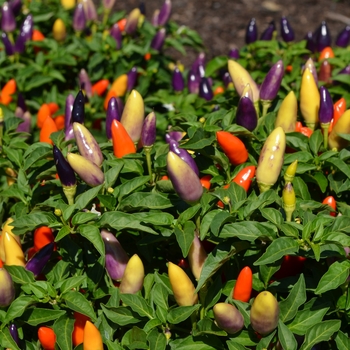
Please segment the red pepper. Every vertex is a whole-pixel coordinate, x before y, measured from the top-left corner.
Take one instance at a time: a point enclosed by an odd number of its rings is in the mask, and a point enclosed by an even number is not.
[[[102,96],[105,92],[106,91],[109,84],[109,80],[107,79],[102,79],[100,80],[94,84],[93,84],[91,89],[93,94],[97,94],[98,96]]]
[[[252,180],[253,179],[255,175],[256,167],[254,166],[247,166],[238,172],[238,173],[232,181],[239,185],[247,192],[251,186]],[[220,208],[224,208],[224,204],[220,200],[217,204]],[[224,189],[227,189],[229,187],[229,183],[224,186]]]
[[[329,196],[327,197],[323,200],[322,204],[328,204],[335,212],[336,208],[336,201],[333,196]],[[334,212],[330,212],[330,215],[334,217],[336,216],[336,213]]]
[[[281,268],[274,274],[273,279],[278,280],[286,277],[293,276],[300,274],[303,268],[306,258],[301,256],[290,255],[286,255],[283,259],[281,266]]]
[[[248,158],[248,152],[243,142],[237,137],[228,132],[224,131],[217,131],[216,135],[218,143],[222,149],[232,165],[238,165],[246,162]]]
[[[206,175],[201,178],[200,177],[200,181],[203,187],[204,187],[208,190],[210,190],[211,185],[210,181],[212,178],[212,176],[210,175]]]
[[[301,129],[303,126],[301,122],[298,122],[296,123],[295,132],[301,132]]]
[[[244,302],[249,302],[252,290],[253,277],[251,268],[247,266],[242,269],[237,278],[237,280],[233,290],[232,298],[235,300],[243,301]]]
[[[307,127],[302,127],[300,132],[304,135],[308,137],[312,137],[311,136],[313,132],[314,131]]]
[[[40,327],[38,330],[38,337],[41,344],[44,350],[55,350],[56,336],[54,332],[51,328],[47,327]]]

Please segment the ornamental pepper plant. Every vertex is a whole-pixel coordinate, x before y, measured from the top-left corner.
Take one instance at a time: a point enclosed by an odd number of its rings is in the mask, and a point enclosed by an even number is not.
[[[144,15],[144,4],[130,12],[113,12],[113,1],[104,0],[98,7],[91,1],[17,1],[1,2],[3,15],[0,54],[0,349],[106,349],[110,350],[137,349],[173,350],[178,349],[349,349],[350,287],[350,126],[349,58],[345,32],[339,36],[338,45],[333,46],[315,31],[318,40],[308,33],[307,40],[295,41],[290,20],[275,18],[264,35],[259,34],[254,20],[247,26],[247,45],[209,60],[197,33],[171,20],[172,1],[168,0],[152,15]],[[185,55],[187,45],[199,52],[193,63],[186,66],[166,53],[171,47]],[[332,66],[327,81],[318,78],[324,59]],[[326,56],[320,47],[324,44],[333,55]]]

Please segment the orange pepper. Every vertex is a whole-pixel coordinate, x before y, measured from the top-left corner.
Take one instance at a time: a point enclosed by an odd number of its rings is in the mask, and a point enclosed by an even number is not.
[[[208,190],[210,190],[211,185],[210,181],[212,178],[212,176],[210,175],[206,175],[204,176],[200,179],[200,181],[201,183],[203,187],[204,187]]]
[[[84,342],[84,328],[87,321],[91,321],[89,317],[74,311],[74,315],[75,321],[72,336],[72,340],[74,347]]]
[[[218,86],[214,91],[214,95],[216,95],[224,93],[224,88],[222,86]]]
[[[58,130],[60,130],[64,129],[65,123],[65,116],[63,115],[58,115],[58,116],[54,118],[54,121],[56,125]]]
[[[51,134],[58,131],[58,129],[52,117],[50,116],[48,116],[44,122],[42,127],[40,131],[39,140],[40,142],[44,142],[48,143],[52,145],[54,143],[53,142],[50,138]]]
[[[48,104],[44,103],[39,109],[37,116],[37,125],[39,129],[42,128],[43,125],[47,117],[50,116],[51,118],[51,113],[50,108]]]
[[[145,54],[144,57],[145,60],[148,61],[151,59],[151,52],[150,54],[149,52]]]
[[[51,115],[54,115],[59,109],[59,108],[58,104],[54,102],[52,102],[48,103],[48,104],[50,111]]]
[[[310,137],[312,134],[313,132],[314,131],[307,127],[302,127],[300,131],[302,134],[308,137]]]
[[[83,349],[86,350],[103,350],[103,343],[102,338],[100,332],[96,326],[88,320],[87,320],[85,324],[84,330],[83,341]]]
[[[120,31],[123,32],[124,32],[127,21],[127,19],[125,18],[122,19],[117,22],[117,23]]]
[[[301,132],[301,128],[303,127],[301,122],[298,122],[296,123],[295,132]]]
[[[336,201],[334,197],[333,196],[329,196],[325,198],[322,202],[322,204],[326,204],[330,206],[334,211],[336,210]],[[331,212],[330,211],[330,215],[334,217],[336,216],[336,212]]]
[[[239,138],[232,134],[228,132],[224,131],[217,131],[216,134],[217,141],[223,151],[229,160],[232,165],[238,165],[243,163],[247,161],[248,157],[248,152],[243,142]]]
[[[55,350],[56,338],[56,336],[54,332],[51,328],[47,327],[40,327],[38,330],[38,337],[41,344],[44,350]]]
[[[8,105],[12,100],[12,96],[16,91],[16,82],[14,79],[10,79],[4,86],[1,91],[0,96],[0,102],[4,105]]]
[[[36,29],[33,29],[32,38],[33,41],[42,41],[46,38],[45,37],[42,32]]]
[[[331,47],[326,47],[321,51],[318,61],[320,62],[325,59],[334,58],[335,56],[333,51]]]
[[[111,128],[114,155],[118,158],[122,158],[125,155],[129,154],[136,153],[136,149],[134,143],[127,132],[125,128],[119,121],[115,120],[113,120]]]

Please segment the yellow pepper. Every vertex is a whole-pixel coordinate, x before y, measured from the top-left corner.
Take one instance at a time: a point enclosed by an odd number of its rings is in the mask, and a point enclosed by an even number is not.
[[[11,224],[13,221],[13,219],[12,218],[8,218],[4,224],[0,238],[0,261],[1,259],[4,263],[5,261],[4,237],[4,233],[6,232],[12,236],[17,242],[21,247],[21,244],[20,237],[16,235],[12,232],[13,227],[14,228]]]
[[[195,291],[195,288],[192,282],[182,268],[170,262],[168,264],[168,274],[170,282],[176,302],[180,306],[191,306],[198,302],[198,295]]]
[[[134,294],[141,290],[143,285],[144,277],[144,267],[142,261],[137,254],[134,254],[129,260],[126,266],[120,285],[119,289],[121,293],[130,294]]]
[[[65,40],[66,36],[66,27],[62,19],[59,18],[55,20],[53,27],[53,36],[56,41],[61,42]]]
[[[298,162],[298,160],[296,160],[292,162],[287,168],[284,175],[284,179],[286,183],[288,182],[292,182],[295,176],[297,168]]]
[[[76,1],[74,0],[61,0],[61,4],[64,9],[69,10],[74,8],[76,4]]]
[[[6,231],[5,231],[2,237],[4,246],[5,256],[5,262],[4,260],[5,265],[9,265],[10,266],[12,265],[21,266],[25,267],[26,263],[25,259],[24,254],[20,245],[12,235]]]
[[[346,110],[342,115],[334,126],[329,136],[328,141],[328,145],[329,149],[333,149],[339,151],[346,147],[350,144],[350,142],[342,138],[337,134],[339,133],[350,134],[350,110]]]
[[[320,94],[317,85],[313,76],[309,68],[305,68],[302,76],[300,94],[300,107],[301,113],[304,119],[306,124],[311,130],[315,129],[316,124],[318,124],[319,119],[318,115],[320,103]]]
[[[287,182],[282,192],[283,207],[286,214],[286,221],[290,222],[294,211],[296,206],[296,197],[295,192],[291,183],[292,182]]]
[[[294,132],[295,130],[297,118],[297,100],[295,95],[293,91],[290,91],[286,97],[285,97],[280,106],[275,123],[275,128],[279,126],[283,129],[285,133],[290,132]]]

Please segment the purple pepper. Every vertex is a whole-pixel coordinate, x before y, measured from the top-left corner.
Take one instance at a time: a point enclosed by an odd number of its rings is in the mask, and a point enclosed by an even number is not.
[[[341,70],[338,74],[346,74],[350,75],[350,65],[347,66]]]
[[[22,119],[24,121],[20,124],[19,124],[16,130],[16,132],[20,132],[31,133],[31,115],[29,111],[25,111],[23,114],[23,110],[20,107],[17,107],[16,110],[21,109],[22,113],[22,115],[21,116],[15,115],[18,117]],[[16,115],[16,112],[15,113]]]
[[[226,72],[225,72],[222,79],[224,84],[226,88],[228,87],[230,83],[233,83],[232,79],[228,71]]]
[[[85,97],[81,89],[79,91],[74,101],[73,106],[71,120],[71,124],[73,124],[75,122],[82,124],[84,123],[85,115]]]
[[[118,108],[117,100],[114,96],[109,100],[106,115],[106,135],[109,140],[113,139],[112,138],[111,128],[113,120],[117,120],[120,121],[121,117],[121,115]]]
[[[316,46],[314,36],[312,31],[309,31],[305,37],[306,43],[306,49],[307,49],[313,53],[316,51]]]
[[[63,187],[72,187],[76,186],[77,181],[76,180],[75,174],[72,168],[56,145],[53,145],[53,155],[56,168],[59,178]]]
[[[247,28],[246,27],[245,42],[247,44],[249,44],[254,42],[257,41],[258,35],[257,29],[256,20],[257,19],[253,18],[249,21]]]
[[[137,74],[137,67],[133,66],[127,74],[128,77],[127,82],[127,90],[128,92],[132,91],[135,87],[136,86]]]
[[[281,34],[282,38],[285,42],[289,42],[293,41],[295,37],[294,32],[289,22],[286,17],[282,17],[281,20]]]
[[[1,28],[2,30],[7,33],[13,32],[16,28],[16,22],[13,11],[11,7],[8,2],[4,2],[2,6]]]
[[[6,33],[4,32],[3,31],[1,35],[3,44],[4,44],[6,55],[10,56],[14,55],[15,51],[15,49],[8,37]]]
[[[11,0],[9,3],[10,6],[14,15],[15,16],[19,15],[21,11],[22,5],[22,1],[20,0]]]
[[[18,332],[17,327],[14,323],[12,323],[9,328],[9,331],[13,339],[16,343],[18,345],[20,345],[20,341]]]
[[[322,86],[321,86],[319,90],[320,92],[320,99],[319,116],[319,120],[321,124],[326,124],[330,123],[333,117],[333,102],[330,94],[326,87]]]
[[[6,307],[11,304],[11,303],[15,297],[15,289],[13,281],[11,276],[7,271],[6,269],[2,268],[0,268],[0,308],[5,307]]]
[[[152,112],[147,115],[144,121],[141,133],[141,139],[142,145],[148,147],[152,146],[155,142],[156,138],[156,116],[153,110]]]
[[[319,53],[320,52],[326,47],[327,47],[331,46],[331,37],[329,29],[326,23],[326,21],[322,21],[320,26],[319,27],[315,32],[315,37],[316,49]]]
[[[231,59],[239,59],[240,56],[239,51],[237,48],[234,48],[230,50],[228,54],[228,57]]]
[[[194,71],[191,69],[188,74],[188,82],[187,84],[189,92],[194,94],[198,94],[199,92],[200,78],[198,74]]]
[[[20,92],[18,92],[17,103],[17,107],[21,108],[23,112],[26,112],[27,110],[27,108],[23,94]]]
[[[82,3],[78,3],[75,9],[73,19],[73,27],[76,32],[80,32],[84,30],[86,26],[86,18],[83,5]]]
[[[118,50],[121,49],[122,45],[122,35],[120,30],[119,27],[118,23],[116,23],[111,27],[110,32],[110,34],[114,39],[116,43],[116,47]]]
[[[170,17],[171,13],[171,6],[172,8],[171,0],[165,0],[159,12],[158,19],[157,21],[159,26],[164,26],[168,21]]]
[[[139,9],[137,8],[135,8],[129,13],[125,27],[125,33],[129,34],[130,35],[135,33],[137,29],[138,24],[141,13]]]
[[[151,22],[154,27],[157,27],[158,25],[158,18],[160,10],[158,9],[156,9],[153,14]]]
[[[123,112],[124,108],[124,104],[121,98],[120,97],[116,97],[117,107],[120,117],[121,116]]]
[[[208,78],[204,77],[203,77],[200,82],[199,89],[199,96],[203,98],[208,101],[212,100],[213,96],[213,92]]]
[[[115,236],[110,232],[102,228],[101,234],[105,247],[105,256],[106,260],[105,263],[106,269],[110,277],[114,280],[120,280],[123,276],[126,266],[129,260],[129,258],[122,246]]]
[[[264,79],[264,80],[260,87],[260,99],[263,100],[272,100],[276,97],[280,87],[284,74],[284,67],[283,62],[284,61],[280,60],[273,65],[269,71]]]
[[[169,177],[172,183],[175,190],[181,199],[189,203],[194,203],[198,201],[201,197],[203,193],[203,188],[200,181],[198,176],[188,164],[173,152],[169,151],[167,158],[167,169]]]
[[[247,130],[252,131],[256,128],[258,120],[256,110],[253,103],[249,97],[243,96],[242,96],[239,101],[237,108],[236,115],[236,124],[240,125],[247,129]]]
[[[262,34],[260,38],[260,40],[267,41],[271,41],[274,36],[274,35],[276,32],[276,26],[274,21],[271,21],[268,26]]]
[[[350,41],[350,25],[347,25],[338,35],[335,44],[336,46],[345,48],[346,47],[349,45]]]
[[[163,45],[165,40],[166,32],[165,28],[161,28],[155,35],[152,40],[150,47],[155,50],[160,51]]]
[[[33,29],[33,19],[32,15],[28,15],[25,19],[22,25],[21,24],[20,32],[15,44],[15,51],[19,53],[23,53],[25,50],[25,43],[30,40],[32,39]]]
[[[114,5],[116,0],[104,0],[102,1],[104,9],[106,10],[110,10],[112,9]]]
[[[51,242],[46,245],[37,252],[27,263],[25,267],[26,270],[33,272],[33,273],[36,278],[42,271],[49,260],[53,252],[55,244],[55,242]]]
[[[141,1],[139,5],[139,9],[142,15],[146,15],[146,6],[144,1]]]
[[[92,94],[92,87],[90,79],[85,69],[81,69],[79,73],[79,84],[83,89],[88,97],[89,98],[91,98]]]
[[[181,140],[184,136],[184,132],[180,131],[169,131],[169,132],[165,134],[165,140],[168,144],[173,140],[177,142]]]
[[[201,70],[200,66],[205,67],[205,54],[206,53],[202,52],[200,53],[199,53],[196,59],[193,63],[191,67],[191,69],[196,75],[201,76],[201,74],[200,70]]]
[[[172,77],[172,86],[174,90],[174,91],[179,92],[183,91],[185,83],[184,80],[183,76],[181,72],[178,67],[175,67]]]
[[[94,2],[91,0],[83,0],[82,2],[83,4],[85,16],[87,21],[96,21],[98,18]]]
[[[65,110],[65,140],[67,141],[73,139],[74,137],[73,129],[71,121],[73,107],[74,101],[74,96],[71,94],[69,94],[66,99]]]
[[[180,148],[178,142],[174,140],[171,140],[168,142],[169,146],[169,150],[174,153],[178,156],[190,166],[197,176],[199,175],[199,171],[197,166],[194,160],[187,150]]]

